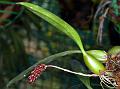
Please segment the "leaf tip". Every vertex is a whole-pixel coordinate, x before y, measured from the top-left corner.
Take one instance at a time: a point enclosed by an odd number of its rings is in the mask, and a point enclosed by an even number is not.
[[[18,2],[15,4],[24,5],[25,2]]]

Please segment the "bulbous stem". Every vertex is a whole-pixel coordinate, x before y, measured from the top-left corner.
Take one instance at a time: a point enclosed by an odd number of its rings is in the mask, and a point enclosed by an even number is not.
[[[83,55],[84,59],[84,61],[87,67],[94,73],[99,75],[102,71],[105,71],[105,68],[103,64],[90,55],[86,54],[88,55]]]

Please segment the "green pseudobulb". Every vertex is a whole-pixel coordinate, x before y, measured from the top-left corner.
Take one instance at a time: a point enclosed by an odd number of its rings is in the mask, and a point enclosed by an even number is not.
[[[116,55],[116,54],[120,53],[120,46],[115,46],[111,48],[108,52],[108,54],[112,55]]]
[[[94,57],[88,54],[87,55],[83,55],[84,57],[84,61],[88,68],[94,73],[99,75],[101,72],[105,70],[105,68],[103,64]]]

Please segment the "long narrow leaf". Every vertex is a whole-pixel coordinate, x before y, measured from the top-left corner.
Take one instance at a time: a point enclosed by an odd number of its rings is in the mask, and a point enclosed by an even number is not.
[[[35,64],[24,71],[10,81],[7,85],[8,88],[11,84],[15,83],[20,80],[24,78],[25,77],[27,77],[23,75],[28,75],[31,70],[36,66],[41,63],[45,63],[46,64],[51,62],[52,61],[56,60],[60,57],[68,55],[77,53],[81,53],[81,51],[79,50],[70,50],[72,51],[67,51],[55,54],[45,58],[39,61]]]
[[[67,35],[75,41],[80,48],[83,54],[84,53],[85,53],[81,40],[80,36],[79,35],[74,28],[67,23],[63,20],[54,14],[43,8],[37,5],[31,3],[25,2],[19,2],[21,3],[17,3],[26,7],[32,12],[38,16],[45,20],[54,26],[59,30],[66,34]]]

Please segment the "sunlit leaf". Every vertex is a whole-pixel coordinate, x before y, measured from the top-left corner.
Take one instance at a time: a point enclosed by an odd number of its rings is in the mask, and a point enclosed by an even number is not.
[[[61,31],[67,35],[75,41],[80,48],[83,54],[85,53],[81,40],[80,36],[79,35],[74,28],[67,23],[63,20],[54,14],[43,8],[37,5],[31,3],[25,2],[21,2],[17,4],[23,5],[23,6],[28,8],[29,10],[35,14],[48,22],[54,26],[60,31]]]

